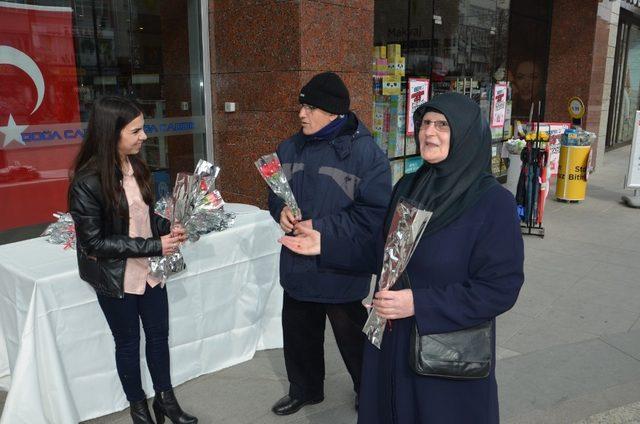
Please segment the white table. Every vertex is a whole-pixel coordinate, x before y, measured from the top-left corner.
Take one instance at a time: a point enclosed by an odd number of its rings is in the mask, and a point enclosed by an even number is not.
[[[113,338],[97,302],[95,292],[78,277],[75,252],[46,242],[44,237],[0,246],[0,388],[9,389],[0,424],[74,423],[114,412],[128,406],[116,372]],[[266,211],[241,208],[233,228],[204,236],[196,243],[182,247],[188,269],[167,282],[170,313],[171,376],[174,386],[188,380],[250,359],[257,350],[283,346],[280,320],[282,292],[278,282],[279,229]],[[144,390],[149,396],[154,393],[146,366],[143,341],[141,349]]]

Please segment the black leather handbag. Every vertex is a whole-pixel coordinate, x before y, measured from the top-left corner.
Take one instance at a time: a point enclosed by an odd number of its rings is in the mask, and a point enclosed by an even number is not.
[[[412,330],[410,340],[410,354],[409,363],[414,372],[422,376],[426,376],[465,380],[485,378],[490,374],[492,357],[492,319],[477,326],[452,332],[419,336],[416,324]],[[405,280],[407,285],[411,287],[408,275],[404,272],[401,278]]]
[[[420,336],[415,325],[412,330],[410,345],[410,364],[413,370],[419,375],[455,379],[478,379],[487,377],[490,373],[492,356],[491,345],[491,332],[492,322],[489,321],[478,326],[453,332]]]

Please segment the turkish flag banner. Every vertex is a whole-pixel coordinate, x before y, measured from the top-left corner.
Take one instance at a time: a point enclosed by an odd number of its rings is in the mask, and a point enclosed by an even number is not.
[[[19,4],[0,1],[0,203],[0,230],[50,222],[55,211],[67,211],[66,194],[69,182],[69,169],[82,141],[84,131],[80,122],[76,65],[72,26],[72,9],[67,7],[54,7]]]

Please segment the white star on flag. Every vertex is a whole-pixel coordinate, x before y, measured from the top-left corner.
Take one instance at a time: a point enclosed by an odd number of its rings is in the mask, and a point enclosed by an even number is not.
[[[4,139],[3,148],[10,144],[14,140],[23,145],[26,145],[22,139],[21,134],[29,125],[16,125],[16,124],[11,114],[10,113],[7,125],[8,126],[0,127],[0,132],[4,134]]]

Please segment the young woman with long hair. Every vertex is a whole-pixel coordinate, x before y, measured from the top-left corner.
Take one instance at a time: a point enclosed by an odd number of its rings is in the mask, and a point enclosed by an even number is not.
[[[196,418],[182,411],[174,395],[171,383],[168,338],[168,299],[163,282],[153,279],[149,274],[148,257],[172,254],[186,238],[184,229],[179,226],[171,228],[169,221],[154,213],[152,185],[150,171],[138,153],[145,139],[143,112],[133,101],[121,97],[105,96],[96,101],[91,111],[84,141],[75,162],[69,193],[69,208],[75,224],[77,237],[77,255],[80,277],[94,287],[101,308],[114,337],[117,371],[130,407],[133,423],[153,423],[142,386],[140,372],[140,319],[143,325],[146,339],[146,359],[156,393],[153,406],[157,422],[163,423],[166,415],[174,424],[198,423]]]

